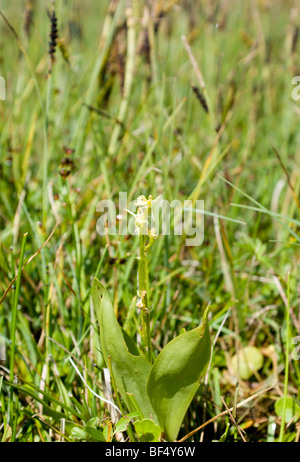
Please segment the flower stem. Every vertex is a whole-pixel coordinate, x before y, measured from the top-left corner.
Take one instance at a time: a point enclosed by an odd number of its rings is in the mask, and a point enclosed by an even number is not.
[[[140,252],[140,256],[138,268],[139,282],[139,291],[141,302],[141,316],[142,338],[142,346],[143,346],[146,358],[148,359],[151,364],[152,360],[152,356],[150,328],[150,315],[148,305],[148,269],[147,254],[145,250],[145,246],[146,236],[141,233],[140,238],[139,246]]]

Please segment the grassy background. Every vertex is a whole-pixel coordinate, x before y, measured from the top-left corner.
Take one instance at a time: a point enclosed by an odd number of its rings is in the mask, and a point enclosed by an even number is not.
[[[299,74],[298,11],[295,1],[129,1],[127,11],[123,1],[55,1],[59,40],[50,77],[48,48],[50,23],[46,8],[52,11],[52,1],[2,1],[0,22],[0,73],[6,80],[7,101],[0,101],[0,195],[1,199],[0,290],[0,339],[6,346],[6,361],[1,362],[0,371],[6,380],[14,372],[21,390],[9,398],[9,387],[0,381],[0,431],[4,440],[35,441],[73,440],[72,427],[81,428],[89,419],[98,417],[97,428],[104,428],[107,439],[116,417],[87,390],[67,359],[71,355],[92,389],[103,394],[103,365],[90,297],[91,283],[96,273],[108,288],[120,323],[133,339],[139,331],[139,317],[135,309],[137,238],[122,236],[100,237],[96,231],[98,201],[108,198],[118,202],[118,193],[125,190],[131,200],[142,194],[171,200],[204,199],[205,211],[245,223],[205,216],[205,241],[200,247],[187,247],[180,236],[159,236],[151,252],[149,267],[152,306],[151,321],[153,344],[156,353],[183,328],[196,327],[207,304],[212,303],[210,324],[212,337],[218,334],[206,383],[201,385],[182,426],[180,438],[223,410],[222,396],[229,407],[271,385],[277,385],[237,410],[236,425],[226,415],[195,434],[195,441],[219,440],[229,422],[228,440],[241,439],[237,425],[247,441],[278,439],[281,420],[273,407],[281,396],[299,396],[300,362],[289,357],[289,370],[284,368],[287,339],[300,335],[299,286],[299,142],[299,105],[292,98],[292,77]],[[230,364],[234,353],[249,344],[258,347],[264,355],[264,368],[247,380],[238,382]],[[200,84],[181,35],[186,37],[206,85],[201,90],[210,108],[207,114],[190,86]],[[11,282],[17,273],[23,234],[28,233],[23,262],[36,255],[23,269],[19,292]],[[285,432],[284,439],[299,440],[300,428],[295,419]],[[287,329],[287,276],[290,271],[290,321]],[[73,408],[63,426],[58,415],[66,406]],[[10,341],[16,336],[16,355],[12,365]],[[16,326],[13,322],[14,305],[17,309]],[[43,246],[58,222],[52,237]],[[289,386],[284,392],[284,378]]]

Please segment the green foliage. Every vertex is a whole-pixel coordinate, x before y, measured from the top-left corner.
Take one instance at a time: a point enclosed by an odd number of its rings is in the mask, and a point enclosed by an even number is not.
[[[137,411],[141,412],[141,417],[151,417],[156,420],[156,416],[147,397],[147,393],[146,388],[151,366],[145,358],[134,356],[130,354],[127,347],[120,327],[116,319],[114,312],[108,293],[100,281],[95,278],[93,283],[92,294],[93,303],[100,327],[100,337],[102,353],[104,357],[107,367],[111,370],[114,381],[127,407],[130,412]],[[134,396],[134,401],[130,398],[130,394]]]
[[[255,347],[247,347],[240,349],[238,355],[234,355],[232,359],[232,367],[235,373],[239,375],[243,380],[248,380],[253,374],[261,369],[263,365],[264,359],[262,353]]]
[[[126,431],[131,420],[137,417],[139,417],[139,413],[133,412],[122,417],[117,423],[115,427],[115,431],[114,433]]]
[[[152,405],[158,417],[162,429],[169,441],[174,441],[177,437],[181,423],[188,408],[199,386],[200,379],[206,371],[210,357],[210,337],[207,316],[208,310],[205,311],[202,325],[197,328],[185,333],[183,333],[166,345],[155,361],[150,373],[147,386],[147,391]]]
[[[139,440],[142,442],[156,442],[160,441],[161,432],[161,428],[151,420],[149,419],[144,419],[142,420],[138,420],[134,422],[134,427],[138,436]]]
[[[125,343],[121,329],[116,319],[108,293],[100,281],[95,278],[92,290],[93,302],[100,327],[100,338],[102,350],[107,366],[111,369],[114,381],[127,407],[131,412],[133,407],[140,411],[143,417],[150,416],[155,422],[160,421],[160,433],[164,433],[169,441],[176,440],[184,416],[199,386],[199,381],[205,372],[210,358],[210,337],[207,318],[208,310],[204,313],[202,326],[187,332],[183,333],[166,345],[155,361],[152,368],[144,357],[137,357],[130,354]],[[158,426],[154,426],[153,436],[149,436],[153,430],[148,430],[151,420],[143,419],[136,428],[146,441],[154,441]],[[146,385],[149,398],[149,401],[146,394]]]
[[[294,418],[294,422],[295,421],[299,420],[300,416],[300,407],[292,397],[288,396],[287,395],[286,401],[285,418],[285,422],[290,423]],[[276,402],[275,405],[275,409],[277,416],[282,417],[284,414],[284,397],[280,397]]]
[[[74,439],[82,441],[91,442],[105,442],[106,440],[104,436],[102,431],[97,429],[97,427],[99,423],[99,418],[96,417],[89,420],[83,428],[76,427],[76,426],[72,428],[70,436]]]
[[[1,52],[0,73],[6,80],[6,99],[0,105],[0,441],[35,442],[74,441],[73,432],[81,432],[81,441],[97,441],[89,432],[99,431],[107,441],[115,441],[123,431],[125,440],[139,441],[134,421],[155,418],[155,425],[162,425],[160,411],[155,411],[147,393],[147,381],[152,365],[143,360],[150,319],[146,319],[144,339],[137,304],[137,259],[138,241],[134,236],[98,235],[96,226],[99,215],[96,203],[107,198],[118,204],[118,192],[127,191],[129,202],[140,195],[162,196],[166,200],[204,199],[204,243],[196,248],[186,246],[184,237],[174,234],[174,223],[170,223],[170,234],[154,239],[148,264],[151,346],[148,361],[152,363],[169,343],[197,329],[203,308],[212,303],[209,328],[214,341],[204,394],[197,392],[179,429],[178,440],[195,431],[189,440],[240,441],[242,437],[227,415],[216,419],[214,424],[197,431],[202,424],[225,410],[221,397],[225,398],[229,408],[249,398],[247,405],[238,408],[235,417],[248,441],[278,440],[299,441],[297,413],[288,400],[293,393],[299,401],[300,367],[294,355],[299,333],[299,225],[300,159],[299,102],[292,99],[292,78],[299,73],[300,51],[299,19],[292,0],[233,0],[226,2],[183,0],[133,0],[15,1],[1,0],[0,15]],[[98,317],[90,304],[93,277],[100,279],[111,295],[113,311],[108,303],[101,323],[110,322],[114,335],[103,333],[104,349],[98,334]],[[255,345],[264,357],[263,367],[252,373],[247,369],[242,384],[230,360],[247,345]],[[136,391],[127,395],[123,382],[112,383],[111,400],[124,407],[122,419],[97,396],[106,397],[103,368],[108,367],[126,378],[126,386]],[[49,76],[49,46],[50,22],[46,12],[55,6],[59,44]],[[108,347],[118,342],[121,358],[109,362]],[[17,271],[21,262],[22,236],[27,233],[22,273]],[[139,378],[126,377],[128,366],[134,371],[143,364]],[[290,306],[287,310],[287,274],[290,273]],[[286,416],[280,408],[282,391],[287,400]],[[183,34],[195,59],[192,63],[183,40]],[[93,418],[100,418],[97,427],[85,426]],[[85,381],[78,375],[68,358],[73,360]],[[263,391],[275,382],[279,385],[269,391]],[[262,390],[262,394],[252,399],[255,390]]]

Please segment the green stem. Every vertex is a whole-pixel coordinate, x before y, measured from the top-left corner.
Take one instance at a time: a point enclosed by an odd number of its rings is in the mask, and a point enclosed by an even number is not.
[[[15,293],[13,302],[11,323],[10,336],[11,343],[10,362],[10,382],[13,382],[14,378],[15,354],[16,332],[17,310],[20,288],[21,276],[24,257],[25,248],[28,232],[23,235],[20,258],[19,262]],[[11,388],[10,393],[10,409],[9,420],[11,420],[13,413],[13,391]]]
[[[48,72],[47,85],[47,92],[45,113],[44,128],[44,148],[43,171],[43,224],[46,229],[46,221],[48,210],[48,172],[49,158],[48,135],[49,117],[51,97],[52,85],[52,71]]]
[[[50,308],[49,287],[49,266],[46,266],[45,279],[44,299],[45,321],[45,363],[47,367],[46,374],[45,382],[47,387],[49,384],[49,367],[50,353],[51,345],[50,340],[51,334],[50,336],[51,314]]]
[[[144,349],[146,358],[148,359],[151,364],[152,360],[151,342],[150,327],[150,315],[148,305],[148,269],[147,254],[145,250],[145,246],[146,236],[141,234],[140,237],[139,250],[140,248],[140,256],[138,268],[139,282],[139,292],[142,305],[141,308],[141,316],[142,338],[142,345]]]
[[[46,222],[47,218],[49,201],[48,200],[48,181],[49,159],[49,154],[48,133],[51,102],[52,90],[52,83],[53,63],[50,56],[49,59],[49,66],[47,80],[47,82],[45,112],[44,127],[44,146],[43,169],[43,180],[42,203],[43,214],[42,219],[44,230],[46,230]],[[44,299],[45,321],[45,350],[46,376],[45,380],[47,387],[49,383],[49,368],[50,348],[51,348],[49,339],[50,335],[50,321],[51,315],[50,311],[49,288],[49,268],[47,263],[45,268],[44,291]],[[53,12],[55,5],[53,1]]]
[[[284,385],[283,408],[282,416],[279,439],[279,443],[283,441],[284,432],[286,419],[286,413],[287,401],[288,387],[289,365],[289,336],[290,314],[290,273],[288,273],[287,294],[286,320],[286,343],[285,366],[285,376]]]

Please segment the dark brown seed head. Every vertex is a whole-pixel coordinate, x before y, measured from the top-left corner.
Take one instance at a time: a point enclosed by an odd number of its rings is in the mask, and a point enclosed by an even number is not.
[[[209,111],[207,103],[204,96],[201,92],[199,88],[195,85],[192,84],[191,86],[193,91],[201,105],[207,114]]]
[[[58,35],[57,20],[56,15],[54,9],[51,15],[50,13],[49,15],[51,26],[50,35],[49,48],[49,52],[52,63],[53,62],[55,61],[55,57],[54,55],[56,51],[57,41]]]

